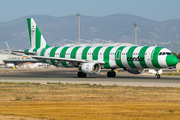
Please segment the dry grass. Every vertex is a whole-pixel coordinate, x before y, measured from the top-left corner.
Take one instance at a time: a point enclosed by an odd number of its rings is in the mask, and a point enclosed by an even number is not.
[[[109,120],[110,119],[134,119],[180,119],[180,88],[166,87],[143,87],[121,86],[114,85],[112,86],[92,85],[86,84],[81,85],[75,84],[73,85],[68,83],[66,84],[59,84],[47,85],[24,83],[17,84],[11,83],[0,83],[0,114],[9,115],[25,116],[29,117],[64,120],[69,119],[73,120],[80,119],[82,120],[87,119]]]
[[[180,76],[180,73],[174,72],[170,72],[172,73],[163,73],[162,75],[175,76]]]

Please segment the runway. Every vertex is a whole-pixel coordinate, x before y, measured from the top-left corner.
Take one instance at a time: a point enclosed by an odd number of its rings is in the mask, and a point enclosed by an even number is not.
[[[76,84],[74,83],[81,84],[86,83],[100,85],[111,85],[130,86],[138,86],[157,87],[180,87],[180,77],[170,76],[163,76],[159,79],[155,79],[154,76],[154,75],[149,74],[146,72],[142,74],[136,75],[132,74],[122,70],[119,70],[116,77],[114,78],[110,78],[106,77],[107,70],[103,70],[100,74],[94,75],[87,75],[87,78],[78,78],[76,74],[77,74],[77,71],[76,70],[72,70],[64,69],[62,70],[58,70],[38,71],[24,71],[20,70],[15,72],[12,71],[7,73],[2,74],[1,72],[0,77],[0,82],[33,82],[37,83],[46,84],[47,82],[54,83],[59,83],[57,82],[65,83],[69,83]]]

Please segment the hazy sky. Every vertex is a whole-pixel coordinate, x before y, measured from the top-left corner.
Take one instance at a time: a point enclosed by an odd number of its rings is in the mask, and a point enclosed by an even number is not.
[[[81,13],[86,16],[104,16],[112,14],[123,13],[129,14],[136,15],[153,20],[162,21],[168,20],[171,19],[180,19],[180,0],[0,0],[0,22],[8,22],[16,19],[22,17],[30,15],[49,15],[59,17],[71,15],[78,13]]]

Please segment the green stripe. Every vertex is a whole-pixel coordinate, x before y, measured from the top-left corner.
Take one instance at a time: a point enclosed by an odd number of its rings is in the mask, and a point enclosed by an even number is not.
[[[47,48],[43,48],[40,53],[40,56],[45,56],[45,51],[46,53]],[[47,63],[46,60],[43,60],[44,63]]]
[[[40,48],[41,42],[41,33],[38,27],[36,25],[36,48]]]
[[[60,47],[55,47],[51,49],[53,50],[50,51],[50,53],[49,57],[54,57],[55,55],[56,50]]]
[[[31,18],[27,18],[28,30],[29,30],[30,45],[33,45],[31,44]],[[31,46],[32,47],[32,46]]]
[[[51,47],[51,45],[50,47],[47,43],[45,48],[47,48]]]
[[[37,52],[38,48],[34,48],[36,49],[33,49],[33,52]]]
[[[40,56],[45,56],[45,52],[47,49],[48,48],[43,48],[40,53]]]
[[[132,61],[134,51],[137,47],[138,46],[134,46],[130,48],[127,53],[127,61],[130,67],[132,68],[136,68],[136,67],[133,62],[133,59]]]
[[[46,46],[46,47],[41,50],[40,56],[45,56],[45,54],[46,50],[51,46],[47,45]]]
[[[121,58],[121,54],[122,50],[126,47],[124,46],[122,46],[118,48],[115,53],[115,60],[117,65],[121,68],[125,68],[122,63]],[[119,52],[117,51],[121,51],[120,54],[116,54]],[[116,59],[117,57],[121,59]]]
[[[66,62],[61,62],[61,63],[63,66],[64,67],[69,67]]]
[[[60,54],[60,58],[65,58],[65,54],[67,50],[69,47],[65,47],[61,50]],[[66,62],[62,62],[61,64],[65,67],[69,67]]]
[[[60,58],[65,58],[65,54],[67,50],[69,47],[65,47],[61,50],[60,54]]]
[[[46,60],[43,60],[44,63],[47,63]]]
[[[29,52],[29,49],[25,49],[27,50],[24,50],[24,52]],[[24,54],[28,55],[30,54],[26,53]]]
[[[153,59],[152,58],[152,63],[155,68],[161,68],[161,67],[158,62],[158,57],[159,53],[162,48],[163,47],[155,47],[154,54],[152,55]]]
[[[149,47],[150,46],[146,46],[142,48],[141,48],[140,52],[138,53],[140,53],[139,57],[144,58],[143,61],[139,61],[141,66],[144,68],[148,68],[147,64],[146,66],[145,57],[146,51]]]
[[[98,54],[100,50],[102,47],[103,46],[99,46],[95,48],[92,54],[92,60],[98,60]]]
[[[106,49],[104,53],[104,61],[103,59],[104,63],[105,61],[104,68],[111,68],[109,62],[109,57],[111,49],[115,46],[111,46],[107,48]]]
[[[60,47],[54,47],[50,52],[49,58],[50,57],[54,57],[55,55],[56,50]],[[55,60],[50,60],[53,65],[57,66],[57,63],[56,65]]]
[[[92,47],[90,46],[86,47],[85,47],[82,53],[82,59],[87,60],[87,56],[88,50]]]
[[[24,50],[24,52],[29,52],[29,49],[25,49],[27,50]]]
[[[77,50],[81,47],[77,46],[79,47],[72,48],[74,49],[72,50],[70,58],[72,58],[76,59]]]

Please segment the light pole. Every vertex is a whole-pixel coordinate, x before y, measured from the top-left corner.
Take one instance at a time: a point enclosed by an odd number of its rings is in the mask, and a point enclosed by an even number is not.
[[[79,32],[79,47],[80,45],[80,16],[82,16],[82,14],[80,13],[75,14],[78,16],[78,20]]]
[[[133,24],[135,27],[135,45],[137,45],[137,30],[138,26],[141,26],[136,23],[133,23]]]

